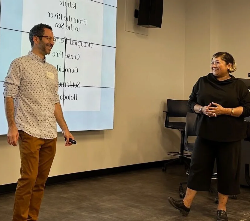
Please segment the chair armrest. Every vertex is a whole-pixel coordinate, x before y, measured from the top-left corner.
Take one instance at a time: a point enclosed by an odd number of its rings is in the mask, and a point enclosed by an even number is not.
[[[165,122],[165,126],[166,128],[169,122],[169,120],[168,111],[162,111],[166,113]]]

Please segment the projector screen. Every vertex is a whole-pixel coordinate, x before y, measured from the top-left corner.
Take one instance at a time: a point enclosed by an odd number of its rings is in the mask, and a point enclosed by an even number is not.
[[[71,131],[96,130],[113,129],[114,100],[115,78],[116,29],[117,0],[63,0],[1,0],[0,37],[0,134],[6,134],[8,129],[5,117],[3,91],[3,83],[11,62],[20,56],[27,55],[31,48],[29,40],[29,30],[35,25],[41,23],[50,25],[57,40],[49,56],[47,54],[46,61],[57,67],[59,79],[59,91],[60,101],[64,114],[65,119]]]

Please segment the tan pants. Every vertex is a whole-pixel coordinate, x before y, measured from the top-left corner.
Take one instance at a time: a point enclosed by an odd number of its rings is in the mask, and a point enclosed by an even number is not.
[[[15,200],[13,214],[13,221],[33,221],[37,220],[41,203],[43,196],[46,181],[55,155],[56,149],[56,139],[45,139],[37,138],[33,137],[22,131],[19,131],[19,143],[21,162],[21,177],[18,181],[15,196]]]

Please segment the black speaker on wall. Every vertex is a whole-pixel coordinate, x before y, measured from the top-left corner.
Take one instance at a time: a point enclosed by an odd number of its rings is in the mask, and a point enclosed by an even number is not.
[[[139,18],[138,19],[138,25],[149,28],[161,28],[163,11],[163,0],[140,0],[139,7],[139,12],[137,9],[135,12],[135,17]]]

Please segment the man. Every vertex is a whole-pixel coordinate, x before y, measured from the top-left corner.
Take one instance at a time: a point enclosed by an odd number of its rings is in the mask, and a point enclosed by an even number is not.
[[[51,53],[55,40],[51,27],[44,24],[40,24],[33,27],[30,31],[29,37],[32,47],[32,51],[26,56],[15,59],[11,64],[4,83],[5,91],[4,90],[6,116],[8,124],[8,129],[7,140],[10,145],[16,146],[19,140],[19,144],[21,163],[21,177],[18,181],[15,197],[13,216],[13,221],[34,221],[38,219],[38,215],[44,191],[45,184],[55,155],[56,149],[57,132],[56,121],[62,129],[66,141],[65,146],[71,146],[69,139],[75,139],[70,132],[64,119],[58,96],[58,76],[57,69],[46,62],[45,56]]]

